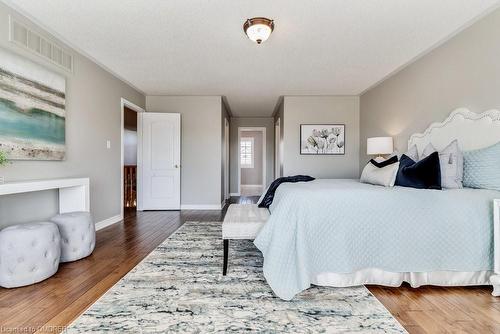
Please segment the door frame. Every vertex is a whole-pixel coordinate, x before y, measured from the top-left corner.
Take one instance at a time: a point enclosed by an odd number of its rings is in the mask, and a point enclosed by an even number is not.
[[[275,123],[275,158],[274,179],[280,178],[281,174],[281,150],[281,121],[280,117],[278,117]]]
[[[224,135],[225,140],[224,147],[225,152],[224,157],[224,199],[225,201],[229,199],[230,197],[230,170],[229,172],[230,164],[230,124],[229,120],[226,116],[225,118]]]
[[[238,194],[242,195],[241,194],[241,142],[241,133],[247,131],[255,131],[262,132],[263,139],[262,143],[263,143],[262,153],[263,157],[263,177],[262,184],[263,188],[262,191],[265,191],[267,183],[266,166],[267,168],[267,158],[266,147],[267,149],[266,127],[238,127],[238,143],[237,141],[238,149],[238,154],[237,158],[238,164]]]
[[[140,143],[142,142],[142,130],[139,125],[139,114],[144,112],[146,110],[133,103],[124,98],[121,98],[120,105],[121,118],[120,127],[121,125],[120,134],[120,169],[121,167],[120,174],[120,215],[122,220],[124,217],[124,112],[124,108],[126,107],[134,111],[138,114],[137,131],[137,178],[136,182],[137,188],[137,210],[141,212],[139,203],[142,201],[139,195],[142,190],[142,172],[141,168],[142,158],[142,152]]]

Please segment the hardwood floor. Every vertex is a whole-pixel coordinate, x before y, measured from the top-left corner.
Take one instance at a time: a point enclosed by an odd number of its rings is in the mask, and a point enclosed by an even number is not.
[[[221,211],[141,212],[128,214],[123,223],[113,225],[98,232],[96,248],[91,257],[75,262],[61,265],[57,274],[46,281],[31,286],[14,289],[0,289],[0,333],[50,333],[61,332],[65,326],[78,316],[186,221],[221,221],[226,211]],[[453,288],[426,287],[415,289],[405,286],[397,288],[370,286],[370,290],[410,333],[500,333],[500,298],[491,297],[491,287]],[[230,203],[254,203],[257,197],[232,198]]]
[[[0,333],[10,333],[14,332],[32,333],[41,328],[38,332],[45,333],[59,332],[64,328],[58,327],[67,325],[103,294],[186,221],[221,221],[224,211],[157,211],[155,212],[133,212],[125,218],[123,224],[115,224],[97,232],[96,249],[92,255],[82,260],[61,265],[56,275],[42,282],[26,287],[14,289],[0,289]]]
[[[406,284],[404,287],[390,288],[378,286],[369,286],[368,288],[410,333],[500,333],[500,299],[491,295],[492,287],[459,287],[455,288],[433,287],[428,286],[415,289]]]

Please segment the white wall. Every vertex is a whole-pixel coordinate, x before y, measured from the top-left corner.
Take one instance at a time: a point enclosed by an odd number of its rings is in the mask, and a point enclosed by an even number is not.
[[[222,150],[222,135],[221,126],[222,100],[221,96],[146,96],[146,112],[181,113],[181,207],[206,206],[221,207],[221,191],[222,177],[221,172]]]
[[[37,56],[27,52],[8,41],[8,17],[10,13],[17,19],[53,41],[58,40],[0,2],[0,47],[7,49],[40,64],[45,67],[66,76],[66,135],[67,157],[65,161],[16,161],[12,164],[0,169],[0,174],[8,181],[70,177],[90,177],[91,212],[97,222],[120,214],[121,172],[120,144],[121,128],[121,101],[122,97],[140,106],[144,106],[145,96],[117,78],[84,56],[69,48],[74,57],[74,73],[68,73]],[[49,191],[13,196],[1,196],[0,201],[0,226],[35,220],[47,219],[57,211],[57,192]],[[106,140],[111,140],[111,149],[106,148]]]
[[[284,96],[284,116],[282,120],[283,134],[283,172],[284,176],[300,174],[310,175],[317,178],[359,178],[358,172],[359,160],[359,98],[352,96]],[[328,155],[322,156],[300,155],[300,124],[345,124],[346,137],[345,144],[345,155]]]

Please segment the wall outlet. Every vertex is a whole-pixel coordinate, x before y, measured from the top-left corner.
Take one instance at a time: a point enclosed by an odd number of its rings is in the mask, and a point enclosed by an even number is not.
[[[111,141],[109,140],[107,140],[106,145],[107,149],[110,149],[111,147]]]

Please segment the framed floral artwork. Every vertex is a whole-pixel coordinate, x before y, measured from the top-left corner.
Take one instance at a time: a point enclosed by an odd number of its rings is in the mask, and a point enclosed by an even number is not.
[[[305,155],[345,155],[345,124],[300,124],[300,154]]]

